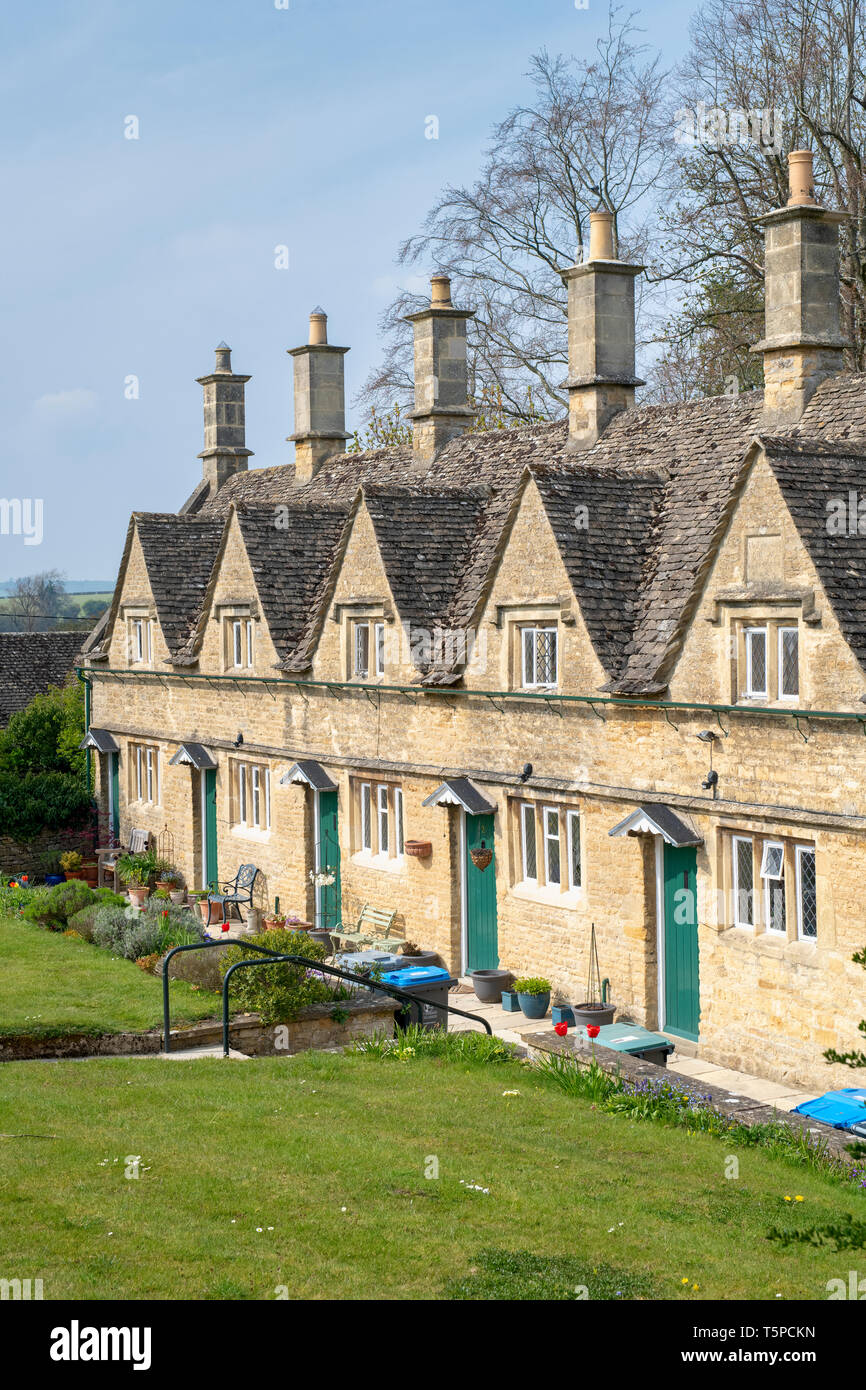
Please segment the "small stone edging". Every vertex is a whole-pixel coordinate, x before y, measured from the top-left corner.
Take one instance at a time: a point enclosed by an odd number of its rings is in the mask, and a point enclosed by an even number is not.
[[[587,1038],[573,1034],[561,1039],[553,1030],[541,1032],[528,1032],[521,1035],[530,1057],[535,1053],[555,1053],[567,1057],[580,1066],[588,1068],[594,1059],[602,1070],[629,1080],[648,1078],[658,1081],[667,1081],[693,1099],[707,1099],[707,1105],[717,1113],[749,1126],[767,1123],[781,1123],[791,1129],[819,1136],[833,1157],[842,1159],[850,1164],[856,1161],[845,1149],[855,1137],[812,1118],[777,1110],[772,1106],[751,1098],[743,1097],[711,1083],[670,1072],[664,1067],[597,1044],[593,1050]]]
[[[288,1055],[292,1052],[336,1046],[373,1033],[385,1026],[385,1015],[390,1023],[400,1006],[396,1000],[376,998],[318,1003],[310,1006],[296,1019],[284,1025],[263,1024],[258,1014],[236,1015],[229,1024],[229,1044],[236,1050],[252,1055]],[[70,1033],[50,1037],[37,1034],[19,1034],[0,1037],[0,1062],[49,1059],[147,1055],[160,1054],[163,1049],[163,1035],[161,1030],[97,1035]],[[170,1051],[177,1051],[222,1043],[222,1023],[215,1019],[170,1031]],[[275,1047],[276,1029],[286,1028],[285,1047]],[[335,1022],[331,1016],[337,1008],[349,1016],[342,1022]]]

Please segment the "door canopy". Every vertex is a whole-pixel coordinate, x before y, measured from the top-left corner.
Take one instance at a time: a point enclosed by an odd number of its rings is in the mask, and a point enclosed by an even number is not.
[[[667,844],[678,848],[702,845],[703,839],[668,806],[661,804],[653,804],[639,807],[609,831],[611,838],[637,834],[647,834],[660,835]]]

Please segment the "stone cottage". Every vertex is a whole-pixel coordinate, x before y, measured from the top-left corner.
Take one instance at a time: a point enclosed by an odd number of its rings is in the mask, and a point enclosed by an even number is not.
[[[452,305],[448,279],[434,277],[430,306],[414,315],[416,391],[411,445],[346,454],[343,348],[328,343],[325,314],[311,315],[309,342],[294,349],[295,465],[249,469],[243,386],[224,343],[204,387],[203,476],[181,512],[131,516],[112,609],[86,654],[97,793],[116,834],[168,828],[190,886],[233,876],[241,862],[257,863],[265,896],[325,924],[353,922],[364,903],[395,910],[407,936],[442,953],[455,972],[497,965],[548,976],[564,998],[583,999],[591,924],[618,1015],[665,1031],[720,1063],[815,1087],[851,1083],[858,1073],[824,1064],[822,1049],[856,1047],[866,976],[850,957],[863,942],[866,832],[866,376],[844,372],[838,308],[837,216],[815,203],[809,157],[795,157],[788,205],[766,216],[765,390],[648,409],[635,405],[634,284],[642,268],[614,260],[609,216],[593,215],[589,261],[567,269],[570,409],[567,422],[475,433],[467,394],[466,311]],[[330,868],[335,884],[314,887],[310,873]]]

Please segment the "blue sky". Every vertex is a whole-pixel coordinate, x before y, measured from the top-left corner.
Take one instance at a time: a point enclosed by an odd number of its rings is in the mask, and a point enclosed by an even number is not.
[[[603,0],[579,11],[572,0],[287,0],[166,0],[44,0],[6,8],[0,29],[0,125],[5,135],[0,161],[4,209],[0,232],[3,363],[0,392],[6,439],[0,496],[44,499],[43,541],[37,546],[0,533],[0,580],[56,566],[75,579],[114,576],[131,510],[176,510],[200,477],[201,391],[194,378],[211,370],[216,342],[230,342],[235,370],[252,374],[247,389],[247,442],[254,467],[285,463],[291,458],[291,362],[285,350],[305,340],[308,310],[320,302],[329,314],[329,339],[352,347],[345,366],[350,400],[377,359],[377,318],[407,274],[394,264],[398,243],[415,230],[442,184],[473,178],[491,125],[527,92],[528,58],[540,48],[585,56],[606,22]],[[641,8],[647,40],[662,46],[668,62],[681,55],[692,3],[652,0]],[[289,246],[289,270],[274,268],[274,247]],[[439,116],[439,140],[425,139],[425,117]],[[138,117],[139,139],[123,137],[128,116]],[[125,381],[138,377],[139,399],[126,399]]]

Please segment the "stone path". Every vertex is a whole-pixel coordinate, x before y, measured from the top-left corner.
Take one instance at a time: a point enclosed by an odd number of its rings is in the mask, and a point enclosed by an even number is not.
[[[687,1056],[675,1050],[668,1058],[667,1069],[686,1077],[718,1086],[738,1096],[759,1101],[781,1111],[790,1111],[805,1100],[813,1098],[816,1093],[795,1089],[792,1085],[773,1081],[724,1068],[699,1057]],[[499,1004],[483,1003],[471,992],[450,995],[450,999],[459,1007],[480,1015],[488,1021],[494,1033],[506,1041],[520,1045],[527,1034],[549,1030],[551,1026],[550,1017],[537,1021],[528,1020],[522,1014],[507,1011]],[[449,1015],[449,1031],[474,1030],[478,1026],[455,1015]],[[460,982],[469,986],[469,980]]]

